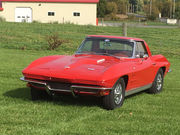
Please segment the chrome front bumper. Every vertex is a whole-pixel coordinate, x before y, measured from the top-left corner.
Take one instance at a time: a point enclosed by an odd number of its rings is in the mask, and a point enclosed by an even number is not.
[[[76,96],[75,91],[77,90],[79,92],[85,92],[91,94],[95,94],[99,92],[100,91],[110,90],[113,88],[98,87],[94,86],[90,86],[76,85],[71,85],[70,89],[64,89],[58,88],[60,89],[51,88],[51,86],[47,83],[42,81],[30,79],[27,79],[23,77],[21,77],[20,80],[30,83],[38,84],[43,85],[46,90],[49,94],[54,91],[57,92],[68,92],[72,93],[73,96]]]

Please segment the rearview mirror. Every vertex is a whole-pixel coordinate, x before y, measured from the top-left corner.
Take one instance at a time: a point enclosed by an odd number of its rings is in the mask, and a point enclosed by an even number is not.
[[[140,58],[140,55],[138,54],[134,56],[136,57],[134,58]]]
[[[148,54],[144,54],[143,57],[145,59],[147,59],[149,57]]]

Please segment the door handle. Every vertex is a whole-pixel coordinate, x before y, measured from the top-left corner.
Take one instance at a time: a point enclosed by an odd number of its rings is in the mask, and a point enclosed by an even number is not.
[[[152,62],[152,65],[156,65],[155,61],[153,64]]]

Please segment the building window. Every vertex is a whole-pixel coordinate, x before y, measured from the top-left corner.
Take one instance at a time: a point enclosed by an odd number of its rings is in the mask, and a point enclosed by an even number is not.
[[[80,13],[79,12],[75,12],[74,11],[73,16],[80,16]]]
[[[48,12],[48,16],[55,16],[55,12]]]

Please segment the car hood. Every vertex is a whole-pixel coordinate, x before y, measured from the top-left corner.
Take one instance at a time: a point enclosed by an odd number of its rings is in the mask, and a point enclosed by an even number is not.
[[[39,76],[47,76],[56,78],[81,79],[94,79],[99,77],[110,67],[120,62],[121,61],[120,59],[109,56],[93,55],[75,55],[71,56],[60,56],[55,58],[51,56],[52,58],[47,62],[45,62],[41,64],[37,64],[34,66],[30,66],[23,70],[23,74],[29,74]],[[41,63],[42,59],[38,61],[35,62],[37,63]],[[48,58],[43,58],[46,59]]]

